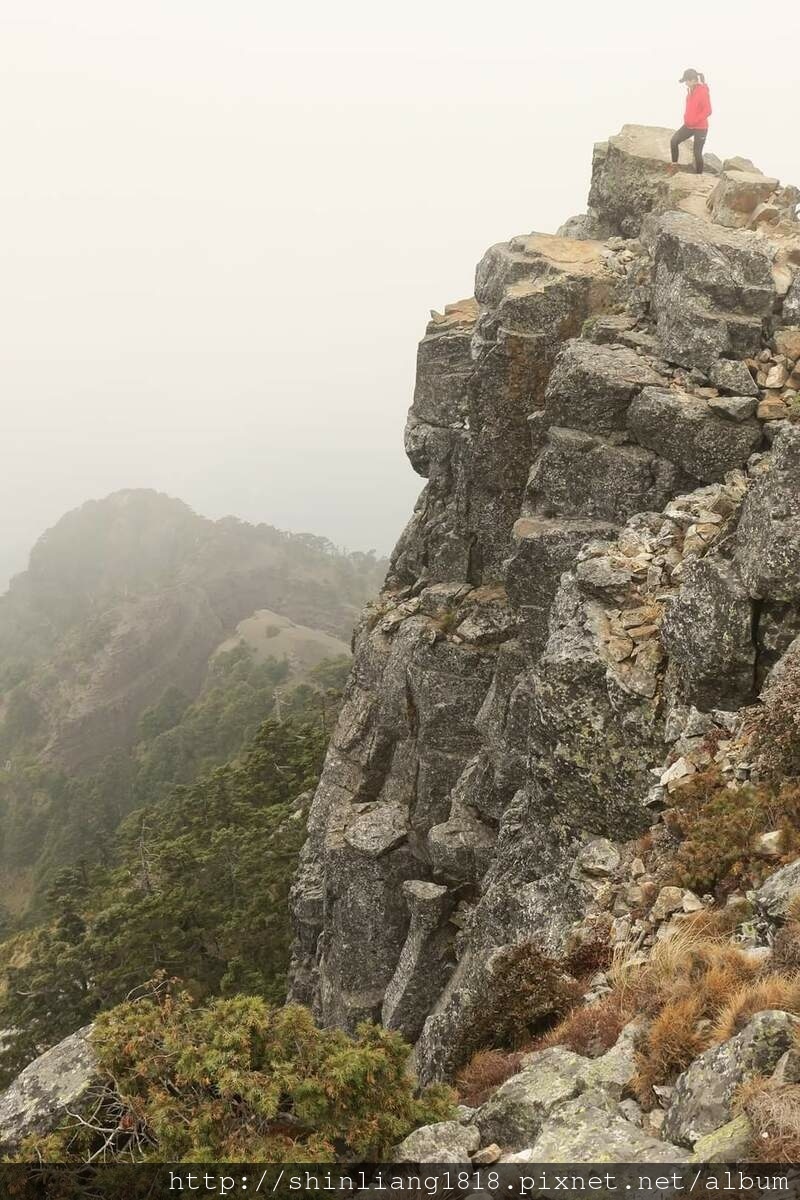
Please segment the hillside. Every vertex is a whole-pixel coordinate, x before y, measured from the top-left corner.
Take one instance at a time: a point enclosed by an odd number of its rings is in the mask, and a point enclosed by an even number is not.
[[[309,835],[288,847],[294,881],[274,895],[268,873],[236,902],[236,941],[250,919],[274,921],[285,963],[287,895],[294,926],[287,1004],[276,1004],[263,968],[265,945],[245,937],[248,971],[185,937],[184,881],[161,917],[179,916],[168,940],[187,990],[161,976],[32,1063],[0,1098],[0,1145],[30,1160],[41,1154],[81,1161],[98,1157],[373,1161],[387,1155],[404,1164],[797,1162],[800,1157],[800,230],[800,193],[740,159],[710,164],[705,176],[671,168],[668,130],[631,126],[594,148],[589,208],[554,235],[531,233],[491,247],[477,267],[474,295],[434,313],[419,348],[416,387],[405,433],[408,458],[427,483],[393,554],[385,583],[362,613],[335,726],[293,748],[319,782],[295,804]],[[40,962],[29,947],[5,967],[7,1020],[20,1045],[38,1018],[23,1009],[29,992],[45,998],[38,1048],[56,1035],[51,982],[79,943],[101,948],[85,990],[104,980],[105,929],[152,942],[146,922],[106,916],[106,904],[150,904],[147,853],[136,862],[129,824],[102,909],[80,896],[74,923],[47,925]],[[227,771],[159,800],[172,855],[191,870],[204,859],[196,816],[214,811],[211,843],[228,839]],[[258,621],[240,655],[247,674],[260,671]],[[276,801],[290,803],[279,771],[270,770]],[[70,1065],[69,1095],[57,1074]],[[167,870],[160,903],[176,878]]]
[[[190,783],[197,773],[231,758],[273,709],[276,687],[280,695],[309,680],[309,672],[326,660],[347,658],[352,625],[362,603],[382,577],[384,566],[371,555],[340,553],[322,539],[226,519],[214,522],[198,516],[180,501],[149,491],[122,491],[68,514],[35,544],[28,570],[15,578],[0,605],[0,901],[12,921],[22,918],[32,900],[39,903],[51,871],[82,856],[95,861],[125,814],[173,783]],[[248,635],[237,630],[262,623],[262,644],[249,647]],[[272,625],[263,625],[264,612],[273,612]],[[271,640],[272,626],[281,627],[280,635]]]
[[[371,555],[343,555],[319,537],[287,534],[266,525],[251,526],[230,517],[216,522],[198,516],[180,501],[150,491],[122,491],[69,513],[40,539],[32,551],[28,570],[14,578],[0,605],[0,743],[6,755],[24,738],[40,759],[70,770],[82,770],[111,750],[131,744],[139,714],[171,685],[195,696],[212,653],[255,609],[272,609],[294,621],[348,642],[360,606],[382,576],[382,566]]]

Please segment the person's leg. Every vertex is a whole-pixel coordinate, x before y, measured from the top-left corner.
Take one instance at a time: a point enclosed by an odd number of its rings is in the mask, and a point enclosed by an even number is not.
[[[695,169],[697,174],[703,174],[704,168],[704,164],[703,151],[707,136],[707,130],[701,130],[694,133],[694,157]]]
[[[684,125],[674,133],[671,139],[671,158],[674,165],[678,162],[680,144],[685,141],[693,135],[693,131]]]

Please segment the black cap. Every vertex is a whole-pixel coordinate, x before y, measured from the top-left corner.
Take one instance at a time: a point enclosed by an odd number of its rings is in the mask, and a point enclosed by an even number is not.
[[[699,73],[693,69],[686,69],[684,72],[679,82],[689,82],[699,80]]]

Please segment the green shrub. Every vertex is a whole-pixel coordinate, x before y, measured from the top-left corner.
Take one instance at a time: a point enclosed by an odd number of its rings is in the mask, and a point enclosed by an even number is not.
[[[668,814],[667,825],[681,840],[663,879],[702,893],[716,893],[720,898],[740,888],[758,884],[775,867],[796,857],[800,851],[800,784],[789,781],[778,787],[769,786],[729,788],[719,771],[715,768],[697,776],[676,794],[674,807]],[[778,861],[760,856],[755,845],[758,834],[773,830],[783,831],[783,857]]]
[[[565,1015],[577,1001],[581,990],[576,980],[567,973],[560,962],[546,955],[534,943],[527,942],[502,950],[493,961],[487,999],[473,1028],[471,1051],[485,1046],[514,1048],[523,1045],[543,1029],[550,1022]]]
[[[187,994],[158,979],[141,996],[99,1017],[94,1036],[105,1081],[101,1102],[87,1122],[75,1123],[52,1137],[25,1144],[19,1157],[29,1159],[35,1150],[51,1161],[87,1161],[90,1157],[180,1162],[378,1160],[416,1126],[452,1116],[454,1093],[439,1084],[418,1092],[408,1068],[409,1048],[397,1034],[364,1022],[354,1038],[339,1030],[319,1030],[307,1009],[294,1005],[274,1008],[258,997],[240,995],[197,1006]]]

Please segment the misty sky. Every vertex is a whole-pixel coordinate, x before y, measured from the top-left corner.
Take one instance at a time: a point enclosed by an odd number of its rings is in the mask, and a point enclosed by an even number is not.
[[[785,181],[800,181],[797,66],[800,20],[796,2],[773,0],[764,21],[751,4],[536,3],[507,0],[404,0],[402,6],[347,0],[287,4],[250,0],[0,0],[0,124],[2,128],[0,324],[0,580],[23,565],[33,539],[71,506],[121,487],[151,486],[181,497],[206,516],[234,515],[323,534],[349,548],[390,550],[421,485],[402,455],[402,430],[413,382],[415,347],[431,308],[471,293],[473,266],[488,244],[533,229],[550,231],[585,204],[592,144],[630,122],[678,126],[684,93],[677,80],[687,65],[706,72],[715,109],[707,150],[745,154]]]

